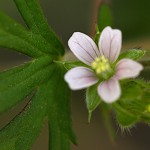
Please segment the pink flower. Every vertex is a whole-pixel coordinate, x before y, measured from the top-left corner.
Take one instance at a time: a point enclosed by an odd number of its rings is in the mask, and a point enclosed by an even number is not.
[[[122,35],[120,30],[115,29],[111,29],[111,27],[106,27],[102,32],[99,40],[98,47],[96,45],[94,41],[88,36],[84,34],[79,32],[75,32],[70,39],[69,38],[68,44],[71,50],[75,55],[78,59],[89,66],[89,68],[83,67],[76,67],[68,71],[65,76],[65,80],[69,85],[69,87],[73,90],[77,90],[86,88],[91,86],[99,82],[99,84],[97,88],[98,93],[102,100],[108,103],[111,103],[115,101],[120,97],[121,93],[120,85],[119,84],[119,80],[129,78],[133,78],[138,76],[140,72],[143,68],[141,64],[130,59],[126,58],[121,60],[115,65],[114,63],[117,59],[119,55],[121,50],[122,40]]]

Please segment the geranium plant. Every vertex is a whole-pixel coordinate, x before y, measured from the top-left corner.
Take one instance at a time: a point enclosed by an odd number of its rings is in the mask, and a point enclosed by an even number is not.
[[[27,26],[28,27],[24,27],[0,11],[0,46],[14,50],[29,56],[32,60],[19,66],[0,72],[0,113],[2,114],[15,106],[27,97],[30,97],[26,106],[11,122],[1,129],[0,134],[0,150],[29,150],[32,146],[45,122],[47,121],[49,126],[49,149],[54,150],[70,150],[70,140],[75,144],[78,144],[72,127],[70,108],[70,98],[71,92],[70,88],[74,90],[79,89],[87,88],[86,93],[86,102],[89,113],[89,121],[90,121],[92,113],[100,104],[105,112],[114,112],[116,116],[116,119],[121,128],[128,128],[141,121],[146,123],[150,123],[150,101],[149,97],[150,93],[150,86],[149,82],[136,78],[144,68],[145,63],[136,62],[142,57],[143,57],[146,51],[138,49],[133,49],[120,53],[121,49],[122,36],[120,30],[111,28],[106,26],[111,24],[103,24],[97,28],[95,39],[88,36],[82,33],[74,33],[72,37],[69,40],[69,46],[73,53],[77,56],[80,61],[62,61],[62,58],[65,54],[65,49],[62,43],[54,32],[49,26],[45,19],[39,4],[37,0],[13,0],[17,7]],[[105,117],[111,117],[108,113]]]

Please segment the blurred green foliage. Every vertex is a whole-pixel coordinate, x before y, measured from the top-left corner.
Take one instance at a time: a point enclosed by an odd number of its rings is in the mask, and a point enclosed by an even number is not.
[[[110,0],[111,2],[111,6],[113,15],[114,23],[114,27],[122,30],[124,39],[131,38],[139,37],[144,36],[150,36],[150,1],[148,0]]]

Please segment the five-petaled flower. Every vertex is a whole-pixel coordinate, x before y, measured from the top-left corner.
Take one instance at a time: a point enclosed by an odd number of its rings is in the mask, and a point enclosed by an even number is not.
[[[107,27],[102,31],[98,44],[98,48],[97,46],[93,40],[88,36],[84,34],[79,32],[75,32],[70,39],[69,38],[68,44],[71,50],[79,60],[89,66],[90,67],[76,67],[68,71],[65,75],[65,79],[69,86],[72,90],[77,90],[86,88],[91,86],[99,82],[99,84],[97,88],[98,93],[102,100],[106,102],[107,103],[111,103],[115,101],[120,97],[121,93],[120,85],[119,84],[119,80],[129,78],[137,77],[142,69],[143,69],[142,65],[130,59],[126,58],[123,59],[117,62],[116,61],[120,53],[122,42],[122,36],[121,31],[117,29],[112,29],[111,27]]]

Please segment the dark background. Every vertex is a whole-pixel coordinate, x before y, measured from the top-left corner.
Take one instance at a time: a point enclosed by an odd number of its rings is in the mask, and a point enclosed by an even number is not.
[[[127,149],[136,150],[150,150],[150,128],[144,124],[140,124],[135,127],[129,132],[121,133],[119,128],[116,125],[116,143],[111,143],[107,132],[103,123],[103,122],[98,109],[94,112],[92,120],[90,124],[87,123],[87,112],[85,102],[85,94],[83,90],[78,92],[73,92],[72,101],[72,110],[73,126],[77,136],[79,145],[77,147],[72,145],[72,150],[129,150]],[[69,38],[73,32],[78,31],[83,32],[90,35],[93,35],[94,27],[96,23],[95,19],[97,15],[97,11],[100,0],[40,0],[41,5],[49,23],[56,32],[61,38],[66,46],[67,48],[67,42]],[[150,47],[150,0],[111,0],[111,6],[114,18],[114,27],[121,29],[123,33],[123,49],[131,48],[140,47],[149,51]],[[0,70],[4,70],[13,66],[18,65],[30,59],[26,56],[6,49],[0,49]],[[13,2],[13,0],[0,0],[0,10],[5,12],[12,17],[24,25],[24,23]],[[37,141],[33,147],[33,150],[47,150],[48,140],[48,136],[47,123],[42,131],[40,136]],[[24,104],[21,104],[13,109],[9,112],[1,116],[0,121],[0,126],[2,127],[12,119],[14,115],[20,111]],[[142,73],[142,77],[147,75],[147,79],[150,78],[150,73],[148,69]],[[114,120],[115,123],[115,117]]]

